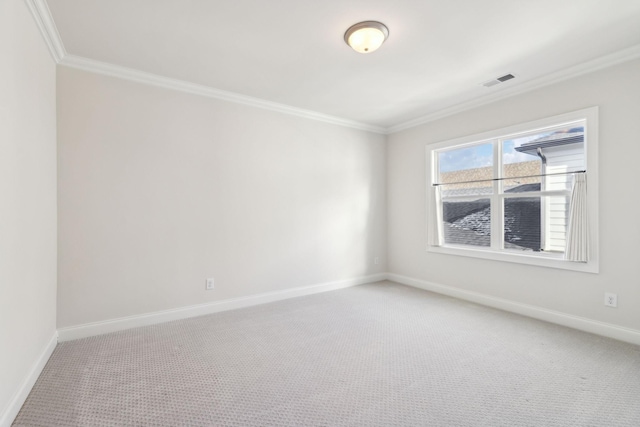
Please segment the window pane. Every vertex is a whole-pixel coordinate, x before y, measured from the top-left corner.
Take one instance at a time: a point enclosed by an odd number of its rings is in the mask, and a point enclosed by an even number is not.
[[[584,152],[584,122],[524,135],[502,142],[503,168],[503,176],[511,179],[505,179],[503,189],[505,193],[513,192],[564,190],[569,189],[572,178],[571,172],[585,169]],[[542,177],[524,178],[535,174],[546,175]]]
[[[502,147],[503,165],[503,177],[512,179],[503,180],[503,191],[507,193],[515,192],[541,191],[541,185],[542,162],[536,151],[523,153],[515,149],[539,137],[539,135],[529,135],[529,136],[503,141]]]
[[[444,238],[445,244],[468,245],[486,247],[490,247],[491,241],[491,212],[489,199],[476,199],[478,200],[460,201],[443,200]]]
[[[438,183],[454,183],[489,179],[493,179],[493,143],[481,144],[455,149],[438,152]]]
[[[504,202],[504,249],[527,251],[564,252],[565,248],[566,230],[568,211],[568,198],[563,196],[546,196],[544,197],[529,197],[507,198]]]

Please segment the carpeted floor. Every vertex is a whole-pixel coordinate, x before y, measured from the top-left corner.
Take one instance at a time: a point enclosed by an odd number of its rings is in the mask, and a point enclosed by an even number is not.
[[[59,344],[14,423],[18,426],[460,426],[640,426],[640,351],[639,347],[388,282],[383,282],[243,309]]]

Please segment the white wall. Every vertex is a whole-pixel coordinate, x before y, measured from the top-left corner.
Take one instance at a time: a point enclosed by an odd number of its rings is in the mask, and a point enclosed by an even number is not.
[[[0,425],[11,422],[30,387],[31,374],[44,354],[55,345],[56,289],[56,142],[55,65],[24,2],[13,0],[0,2],[0,123]]]
[[[58,328],[63,328],[98,321],[337,280],[359,277],[386,271],[385,140],[383,136],[67,68],[58,69],[59,189],[59,253]],[[205,277],[215,277],[215,291],[204,291]],[[377,255],[382,260],[378,266],[372,262]]]
[[[392,135],[388,139],[388,266],[391,273],[521,303],[634,329],[640,331],[640,263],[638,257],[638,246],[640,242],[640,222],[637,217],[640,206],[638,173],[640,162],[640,61],[636,60],[452,116]],[[581,109],[600,105],[600,164],[600,274],[591,274],[440,254],[426,252],[426,217],[425,208],[426,176],[425,147],[429,144]],[[618,309],[603,306],[604,291],[618,293]]]

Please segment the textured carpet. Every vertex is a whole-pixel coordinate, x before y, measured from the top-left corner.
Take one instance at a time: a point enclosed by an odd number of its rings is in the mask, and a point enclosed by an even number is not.
[[[130,330],[59,344],[14,423],[18,426],[409,426],[640,426],[640,351],[639,347],[388,282],[382,282],[238,310]]]

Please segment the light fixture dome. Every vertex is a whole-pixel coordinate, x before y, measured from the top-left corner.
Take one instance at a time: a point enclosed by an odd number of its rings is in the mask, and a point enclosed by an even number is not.
[[[344,38],[345,42],[356,51],[360,53],[370,53],[378,49],[384,42],[388,38],[389,32],[388,28],[382,23],[375,21],[364,21],[351,26],[345,33]]]

